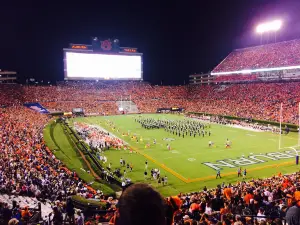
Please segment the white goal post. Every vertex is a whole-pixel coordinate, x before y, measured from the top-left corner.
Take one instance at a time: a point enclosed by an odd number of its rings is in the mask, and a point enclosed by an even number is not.
[[[285,147],[282,147],[282,130],[283,110],[283,103],[280,104],[279,121],[279,150],[286,149],[291,149],[295,151],[296,155],[298,155],[298,151],[296,150],[300,150],[300,101],[298,104],[298,140],[297,145]]]

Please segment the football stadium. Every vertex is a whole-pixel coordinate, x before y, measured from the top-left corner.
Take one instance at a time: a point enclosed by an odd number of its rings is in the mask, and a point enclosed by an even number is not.
[[[143,80],[143,67],[147,62],[137,47],[121,47],[118,39],[92,38],[91,43],[71,44],[63,49],[64,79],[54,85],[42,84],[32,81],[21,84],[10,84],[16,75],[12,72],[1,71],[0,98],[0,182],[1,224],[63,224],[82,224],[83,217],[86,224],[143,224],[135,221],[132,217],[148,219],[147,211],[154,213],[144,224],[282,224],[291,221],[289,217],[299,218],[300,184],[299,160],[300,146],[300,39],[280,41],[234,50],[215,66],[208,75],[192,75],[190,84],[180,85],[154,85]]]

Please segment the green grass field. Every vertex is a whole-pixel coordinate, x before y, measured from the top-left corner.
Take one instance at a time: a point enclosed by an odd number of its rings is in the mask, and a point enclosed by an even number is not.
[[[134,121],[134,117],[139,115],[122,115],[118,116],[92,117],[85,117],[72,119],[71,122],[78,121],[100,126],[112,133],[121,138],[132,146],[138,153],[129,154],[129,151],[111,149],[105,152],[109,162],[111,162],[113,168],[120,167],[119,161],[121,157],[128,162],[132,163],[134,168],[132,172],[127,172],[127,177],[131,178],[134,182],[147,182],[153,185],[165,196],[177,194],[180,192],[188,192],[201,190],[204,186],[213,187],[223,182],[228,183],[235,183],[243,178],[237,178],[237,171],[238,167],[247,168],[248,172],[247,179],[268,177],[279,173],[290,173],[300,170],[295,164],[295,152],[287,147],[292,146],[296,146],[298,142],[298,137],[296,133],[292,133],[282,136],[281,146],[283,149],[278,150],[278,143],[279,135],[268,132],[255,132],[237,128],[233,128],[226,126],[211,124],[211,129],[212,133],[211,137],[193,137],[187,136],[184,138],[173,135],[161,129],[147,130],[142,128],[140,124]],[[152,180],[144,180],[145,162],[147,158],[149,164],[148,171],[152,168],[159,168],[161,171],[161,175],[167,175],[169,183],[167,186],[160,186]],[[141,116],[146,117],[175,119],[183,119],[183,116],[164,114],[150,114]],[[126,132],[129,130],[131,134],[136,134],[139,138],[142,137],[143,142],[137,143],[127,136],[122,136],[122,132]],[[222,179],[215,180],[217,166],[221,169]],[[232,147],[226,150],[224,144],[227,137],[232,143]],[[114,130],[108,125],[107,120],[111,121],[115,124],[119,131]],[[213,141],[216,145],[212,148],[208,147],[209,140]],[[167,142],[171,144],[172,151],[167,150],[166,146]],[[151,143],[151,148],[144,148],[147,142]],[[157,141],[157,145],[152,144],[154,137]],[[173,139],[175,140],[164,140],[165,138]]]
[[[80,178],[84,180],[88,183],[90,183],[93,188],[102,190],[106,194],[111,196],[115,191],[108,186],[100,182],[94,177],[90,174],[86,172],[88,168],[82,159],[82,158],[71,139],[66,135],[61,124],[57,123],[53,123],[52,121],[45,127],[44,132],[44,138],[48,147],[53,151],[54,155],[64,163],[71,171],[75,171]]]

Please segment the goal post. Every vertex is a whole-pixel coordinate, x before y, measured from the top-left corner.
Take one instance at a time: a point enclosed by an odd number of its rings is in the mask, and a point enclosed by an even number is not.
[[[292,148],[300,149],[300,115],[300,102],[296,105],[298,106],[298,110],[296,111],[298,114],[298,127],[297,131],[298,137],[296,139],[297,142],[292,146],[282,146],[284,145],[283,142],[284,138],[282,138],[283,130],[281,129],[285,129],[282,127],[283,119],[283,112],[284,108],[283,107],[283,103],[280,103],[279,118],[279,129],[278,148],[279,150],[283,149]]]
[[[287,150],[291,150],[295,152],[296,162],[297,166],[299,162],[299,155],[298,153],[300,149],[300,101],[298,104],[298,111],[297,109],[298,117],[298,131],[297,129],[298,136],[296,145],[292,146],[286,146],[282,147],[282,131],[283,113],[283,103],[280,104],[279,119],[279,142],[278,140],[279,146],[279,150],[283,150],[283,149]]]
[[[281,145],[282,131],[282,117],[283,103],[280,103],[279,119],[279,147],[277,148],[281,149]]]
[[[298,147],[300,144],[300,101],[298,104]]]

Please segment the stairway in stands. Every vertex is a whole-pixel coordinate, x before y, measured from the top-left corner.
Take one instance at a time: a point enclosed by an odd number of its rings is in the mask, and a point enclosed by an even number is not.
[[[136,104],[134,102],[130,101],[118,101],[116,102],[118,107],[119,108],[123,108],[123,110],[127,113],[138,113],[139,111]]]
[[[0,202],[7,203],[8,203],[9,208],[12,208],[13,204],[13,201],[17,201],[15,202],[22,208],[24,208],[26,206],[31,209],[38,209],[38,204],[40,201],[39,201],[35,198],[28,197],[24,196],[14,196],[12,195],[10,196],[6,194],[0,194]],[[43,203],[41,202],[41,214],[43,215],[41,215],[43,219],[46,219],[48,215],[52,212],[50,201]]]

